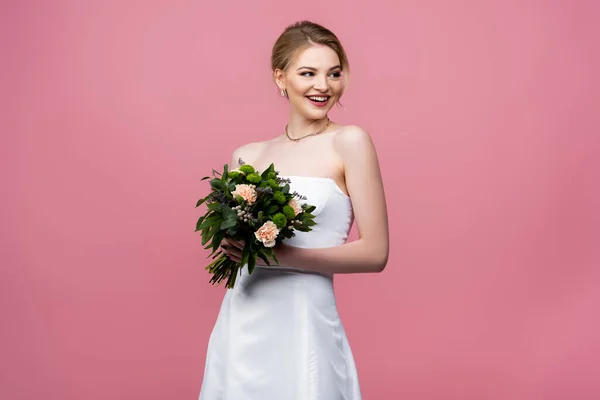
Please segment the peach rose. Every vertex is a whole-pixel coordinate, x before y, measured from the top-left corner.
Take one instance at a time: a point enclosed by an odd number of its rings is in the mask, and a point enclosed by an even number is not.
[[[275,244],[275,240],[279,233],[279,230],[275,224],[271,221],[266,221],[255,233],[255,237],[264,244],[265,247],[273,247]]]
[[[303,211],[300,204],[293,198],[292,197],[288,203],[289,206],[292,207],[295,213],[295,215],[297,215]]]
[[[250,204],[254,203],[256,201],[257,195],[255,188],[255,185],[241,184],[237,184],[235,189],[232,193],[233,196],[240,195],[244,200]]]

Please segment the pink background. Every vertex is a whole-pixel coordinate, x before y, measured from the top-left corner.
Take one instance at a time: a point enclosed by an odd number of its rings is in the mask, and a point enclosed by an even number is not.
[[[387,269],[380,275],[337,276],[338,305],[356,358],[365,399],[599,399],[600,324],[598,317],[600,298],[600,205],[598,1],[464,1],[332,2],[102,1],[14,1],[0,5],[2,211],[0,298],[0,399],[196,399],[200,388],[207,342],[225,289],[210,286],[203,267],[207,262],[194,227],[200,212],[193,205],[209,188],[198,179],[227,162],[235,145],[280,134],[288,111],[270,78],[269,59],[272,43],[288,23],[307,18],[329,26],[343,40],[350,58],[352,79],[343,103],[348,110],[331,112],[335,122],[362,125],[372,134],[379,152],[388,198],[392,248]]]

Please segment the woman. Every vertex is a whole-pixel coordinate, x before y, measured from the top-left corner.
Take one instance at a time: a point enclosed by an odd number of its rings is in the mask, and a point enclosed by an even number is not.
[[[251,276],[244,267],[234,289],[227,291],[215,326],[209,341],[204,378],[200,395],[200,400],[313,400],[362,399],[353,356],[337,311],[333,289],[333,274],[381,272],[388,261],[388,226],[384,192],[376,152],[370,136],[360,127],[339,125],[329,120],[328,112],[340,99],[347,83],[348,61],[342,46],[335,34],[320,25],[305,21],[287,27],[274,45],[272,56],[273,76],[281,94],[289,100],[290,116],[283,134],[266,141],[247,144],[233,151],[231,169],[238,167],[241,159],[262,171],[273,162],[283,178],[289,179],[291,188],[307,198],[307,202],[315,206],[315,225],[311,232],[300,232],[274,250],[280,265],[268,267],[260,258]],[[243,244],[226,239],[220,248],[231,258],[239,262]],[[357,223],[360,239],[345,243],[354,218]]]

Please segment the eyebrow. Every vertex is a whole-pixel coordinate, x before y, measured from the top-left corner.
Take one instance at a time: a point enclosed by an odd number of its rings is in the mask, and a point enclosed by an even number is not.
[[[308,69],[313,71],[317,71],[317,69],[313,67],[303,66],[297,69],[298,70],[305,68],[303,69]],[[335,65],[337,66],[334,66],[329,69],[330,71],[336,69],[341,69],[341,66],[339,65]]]

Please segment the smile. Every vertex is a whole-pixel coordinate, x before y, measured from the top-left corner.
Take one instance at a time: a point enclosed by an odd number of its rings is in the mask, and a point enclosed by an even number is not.
[[[331,96],[306,96],[310,103],[314,105],[319,107],[323,107],[327,105],[329,101],[330,97]]]

